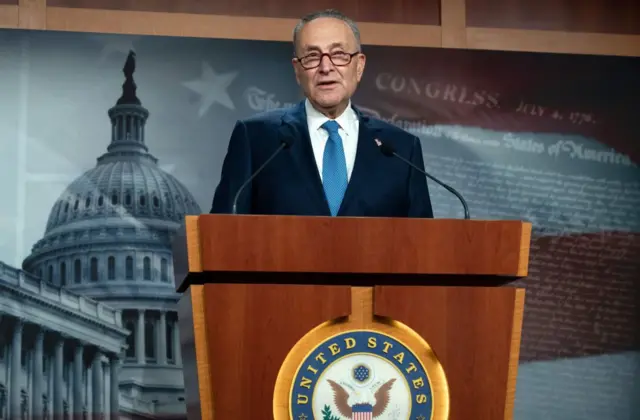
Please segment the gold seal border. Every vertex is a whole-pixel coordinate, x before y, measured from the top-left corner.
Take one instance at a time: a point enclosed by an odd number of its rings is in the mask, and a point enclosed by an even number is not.
[[[446,375],[442,366],[429,344],[417,333],[409,327],[401,322],[384,318],[376,317],[372,319],[353,319],[328,321],[317,326],[304,335],[292,348],[282,364],[275,382],[273,398],[273,412],[274,420],[291,420],[290,394],[294,379],[303,361],[316,349],[333,336],[350,331],[369,330],[385,335],[401,343],[415,355],[427,374],[432,393],[432,417],[428,420],[445,420],[449,419],[450,403],[449,390]]]

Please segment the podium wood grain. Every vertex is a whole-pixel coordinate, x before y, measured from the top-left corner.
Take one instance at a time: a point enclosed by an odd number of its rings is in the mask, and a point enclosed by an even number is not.
[[[525,276],[528,268],[528,253],[531,231],[531,225],[518,221],[447,220],[395,218],[357,218],[233,215],[217,215],[213,217],[199,217],[195,229],[208,234],[200,240],[201,254],[208,256],[202,263],[202,272],[251,272],[381,274],[420,274],[514,276]]]
[[[524,307],[524,290],[511,287],[492,288],[474,287],[447,287],[439,286],[422,288],[378,286],[374,288],[374,310],[376,315],[390,318],[406,324],[423,337],[431,346],[443,367],[449,383],[450,409],[450,419],[512,419]]]

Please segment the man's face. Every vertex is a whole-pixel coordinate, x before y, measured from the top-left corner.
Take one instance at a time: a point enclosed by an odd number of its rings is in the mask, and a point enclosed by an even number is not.
[[[361,54],[354,55],[349,64],[343,65],[351,58],[348,56],[358,51],[356,39],[348,25],[339,19],[331,18],[318,18],[306,24],[299,33],[296,55],[303,62],[293,59],[293,63],[297,81],[307,97],[318,110],[333,117],[343,111],[361,79],[365,65],[365,56]],[[336,64],[332,63],[330,57],[322,54],[331,54],[333,60]],[[316,68],[305,69],[304,67],[312,67]]]

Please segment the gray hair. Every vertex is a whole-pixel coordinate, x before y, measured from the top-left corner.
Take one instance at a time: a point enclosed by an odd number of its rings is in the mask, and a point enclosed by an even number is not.
[[[296,50],[299,33],[302,29],[304,25],[318,18],[332,18],[340,20],[346,23],[351,29],[356,40],[356,46],[359,52],[361,48],[360,32],[355,22],[339,11],[335,9],[327,9],[322,11],[313,12],[304,16],[298,23],[294,29],[293,34],[293,40],[294,56]]]

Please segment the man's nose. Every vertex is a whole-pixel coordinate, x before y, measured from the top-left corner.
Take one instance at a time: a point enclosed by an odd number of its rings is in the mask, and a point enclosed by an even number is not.
[[[333,64],[330,59],[329,56],[325,55],[326,56],[321,57],[321,61],[319,66],[319,70],[324,73],[326,73],[330,72],[333,68]]]

